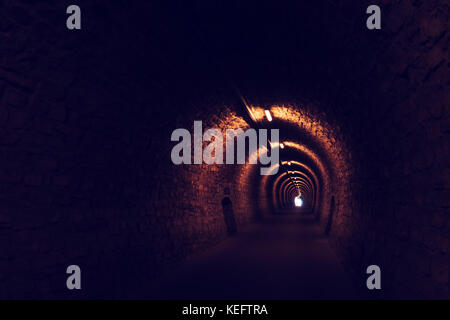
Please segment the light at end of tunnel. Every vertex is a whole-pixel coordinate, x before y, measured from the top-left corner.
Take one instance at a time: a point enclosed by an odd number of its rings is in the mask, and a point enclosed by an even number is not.
[[[266,117],[269,122],[273,121],[272,120],[272,116],[269,110],[266,109],[265,112]]]
[[[296,196],[298,197],[295,197],[294,202],[296,207],[301,207],[303,205],[303,201],[300,196]]]

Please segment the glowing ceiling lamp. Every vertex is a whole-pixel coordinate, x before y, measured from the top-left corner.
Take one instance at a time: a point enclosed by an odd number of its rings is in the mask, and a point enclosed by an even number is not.
[[[296,196],[298,197],[295,197],[294,202],[296,207],[301,207],[303,205],[303,201],[300,196]]]
[[[269,122],[273,121],[272,120],[272,117],[270,111],[266,109],[265,112],[266,117]]]
[[[283,149],[284,149],[284,144],[282,143],[280,143],[280,148]]]
[[[290,160],[287,164],[290,166],[291,164]]]

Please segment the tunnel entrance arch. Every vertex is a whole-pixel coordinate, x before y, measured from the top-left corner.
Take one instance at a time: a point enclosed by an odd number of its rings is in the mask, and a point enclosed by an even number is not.
[[[224,219],[227,230],[227,232],[229,235],[233,234],[237,232],[237,227],[231,200],[229,197],[225,197],[221,202],[222,206]]]
[[[329,213],[327,225],[325,230],[325,234],[328,235],[329,235],[331,231],[331,227],[333,222],[333,217],[335,210],[335,197],[333,196],[331,197],[330,206],[330,213]]]

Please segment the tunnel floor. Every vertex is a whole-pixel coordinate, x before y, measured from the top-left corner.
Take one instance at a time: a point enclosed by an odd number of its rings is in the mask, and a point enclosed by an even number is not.
[[[326,238],[310,215],[289,210],[267,218],[251,225],[205,252],[192,256],[182,264],[159,279],[149,291],[151,299],[355,299],[359,298],[357,292],[353,287],[349,276],[339,263]]]

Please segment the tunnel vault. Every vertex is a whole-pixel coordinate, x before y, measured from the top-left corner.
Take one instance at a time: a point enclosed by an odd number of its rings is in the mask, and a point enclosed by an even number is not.
[[[347,269],[359,275],[368,264],[379,263],[388,282],[387,291],[402,297],[449,297],[449,172],[448,5],[445,1],[401,1],[380,3],[386,22],[379,31],[366,30],[363,19],[368,2],[333,1],[334,10],[328,10],[331,1],[288,1],[278,7],[272,2],[227,1],[216,6],[210,1],[180,1],[160,7],[145,1],[108,1],[86,1],[85,10],[91,14],[85,29],[68,34],[56,12],[65,13],[66,5],[60,1],[43,1],[31,7],[24,1],[3,1],[0,82],[1,211],[0,216],[0,296],[24,298],[60,297],[60,266],[80,262],[88,272],[86,281],[94,291],[83,290],[82,294],[101,297],[123,297],[126,288],[139,288],[146,278],[155,278],[170,265],[219,243],[228,236],[227,220],[232,211],[238,235],[252,221],[282,212],[300,194]],[[195,120],[202,120],[204,128],[233,129],[280,129],[280,161],[276,175],[261,176],[259,164],[205,164],[175,165],[171,160],[171,132],[180,127],[192,132]]]

